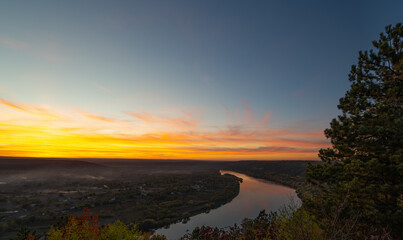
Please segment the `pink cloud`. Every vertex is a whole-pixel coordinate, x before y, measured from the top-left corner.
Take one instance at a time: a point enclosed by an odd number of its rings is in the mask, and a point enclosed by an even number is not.
[[[126,114],[150,124],[160,124],[172,127],[176,129],[188,130],[191,129],[197,128],[198,124],[198,121],[190,114],[186,112],[183,112],[185,116],[178,117],[158,116],[150,114],[146,112],[125,112]]]
[[[271,113],[267,112],[264,117],[264,118],[260,123],[259,121],[256,125],[256,127],[261,127],[266,125],[269,121],[270,117],[270,114]]]
[[[247,106],[245,102],[242,103],[245,113],[245,124],[249,124],[253,122],[253,115],[251,109]]]
[[[111,91],[107,88],[98,84],[95,82],[93,82],[93,85],[98,88],[106,92],[110,93]]]
[[[282,128],[283,129],[271,129],[265,126],[255,127],[259,124],[231,124],[223,128],[199,128],[199,120],[194,118],[192,114],[185,112],[175,116],[169,115],[159,115],[146,112],[125,112],[139,121],[131,121],[118,118],[110,118],[102,115],[90,113],[76,108],[69,112],[31,104],[23,104],[0,99],[0,133],[14,140],[14,149],[23,149],[22,142],[26,141],[26,135],[37,136],[39,142],[44,137],[51,139],[66,138],[64,142],[57,141],[53,142],[56,153],[68,149],[64,144],[71,145],[77,152],[71,154],[85,154],[91,148],[98,149],[91,153],[97,156],[114,152],[120,156],[124,154],[132,157],[135,151],[140,157],[153,156],[162,156],[182,158],[192,157],[201,159],[218,157],[222,159],[235,159],[240,156],[244,158],[257,156],[261,159],[272,159],[277,157],[293,159],[303,158],[315,159],[319,149],[330,145],[323,135],[323,129],[306,131]],[[29,151],[43,151],[43,146],[38,144],[36,148]],[[262,122],[267,122],[269,118],[268,112]],[[81,141],[88,145],[73,145]],[[302,124],[300,129],[305,129]]]
[[[20,50],[28,48],[28,45],[26,43],[19,41],[6,38],[0,37],[0,43],[6,46],[16,49]]]
[[[210,85],[212,80],[213,79],[209,76],[205,75],[206,76],[202,76],[202,81],[208,85]]]
[[[34,105],[28,105],[10,102],[0,98],[0,105],[1,105],[20,111],[36,115],[41,115],[54,118],[59,118],[59,115],[55,112],[40,106]]]
[[[32,54],[50,62],[59,62],[64,60],[60,53],[60,47],[54,42],[52,42],[44,44],[37,44],[34,46],[29,46],[27,43],[13,39],[8,38],[0,36],[0,44],[4,45],[11,48],[19,50],[23,50],[28,54]]]
[[[106,122],[113,123],[111,122],[122,121],[119,119],[108,118],[103,116],[93,114],[76,108],[73,108],[74,110],[78,112],[82,115],[88,118],[97,120]]]

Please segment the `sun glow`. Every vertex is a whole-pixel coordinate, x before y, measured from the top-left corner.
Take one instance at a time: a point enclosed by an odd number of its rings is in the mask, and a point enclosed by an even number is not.
[[[133,119],[127,120],[109,118],[86,112],[75,108],[60,110],[47,106],[28,105],[15,103],[0,99],[0,156],[52,157],[66,157],[77,158],[82,157],[105,158],[183,159],[227,160],[244,159],[269,160],[274,159],[316,159],[317,150],[327,145],[319,133],[313,132],[294,132],[287,130],[275,130],[260,128],[241,128],[236,131],[230,128],[218,130],[201,129],[199,122],[187,113],[182,116],[171,117],[163,116],[154,116],[148,113],[126,112]]]

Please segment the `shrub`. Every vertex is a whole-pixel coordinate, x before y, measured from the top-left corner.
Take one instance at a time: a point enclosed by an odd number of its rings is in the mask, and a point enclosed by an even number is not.
[[[102,228],[99,239],[102,240],[135,240],[142,239],[142,235],[141,231],[137,229],[136,225],[129,227],[125,224],[119,220],[115,222]]]
[[[136,225],[128,226],[119,220],[111,224],[101,227],[101,226],[98,220],[98,215],[92,215],[88,208],[84,208],[82,215],[71,215],[65,224],[59,227],[53,226],[47,236],[47,240],[120,240],[163,240],[164,236],[152,236],[145,234],[143,235]],[[32,240],[36,238],[22,238],[28,240]]]
[[[90,210],[88,208],[84,208],[82,215],[72,215],[69,217],[66,225],[60,228],[52,227],[48,235],[47,240],[58,240],[62,239],[67,240],[92,240],[99,239],[99,230],[100,224],[98,221],[98,215],[91,216]]]
[[[303,207],[299,207],[295,204],[291,204],[283,207],[276,213],[278,213],[277,217],[273,224],[275,229],[276,229],[276,233],[274,237],[269,237],[269,239],[294,240],[317,240],[324,239],[323,230],[319,226],[316,221],[314,217],[307,212]]]

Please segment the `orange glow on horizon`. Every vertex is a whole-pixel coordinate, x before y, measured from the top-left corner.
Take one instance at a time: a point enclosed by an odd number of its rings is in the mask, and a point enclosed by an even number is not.
[[[77,109],[57,111],[50,107],[13,103],[0,98],[0,156],[27,157],[97,158],[131,158],[154,159],[189,159],[212,160],[244,160],[248,159],[259,160],[316,160],[318,149],[329,145],[318,132],[294,132],[290,130],[277,130],[265,129],[260,127],[255,129],[246,128],[235,131],[231,129],[209,131],[200,127],[198,120],[188,113],[181,117],[167,117],[155,116],[144,112],[138,113],[130,112],[126,113],[134,119],[126,120],[110,118],[93,114]]]

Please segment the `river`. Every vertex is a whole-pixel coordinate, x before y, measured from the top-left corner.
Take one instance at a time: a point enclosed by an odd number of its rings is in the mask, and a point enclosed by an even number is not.
[[[205,225],[217,227],[221,228],[231,226],[235,224],[240,224],[244,218],[256,218],[260,211],[264,209],[268,212],[277,210],[283,205],[289,202],[291,198],[298,199],[295,190],[291,188],[271,182],[258,179],[242,174],[236,172],[226,171],[221,171],[221,175],[227,173],[243,179],[243,181],[240,185],[239,195],[235,197],[232,201],[208,212],[209,213],[203,213],[190,217],[189,221],[185,223],[180,222],[170,225],[169,228],[161,228],[156,230],[155,234],[163,234],[170,240],[176,240],[186,234],[187,230],[192,231],[195,227]]]

